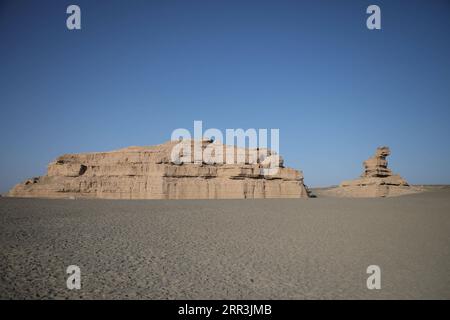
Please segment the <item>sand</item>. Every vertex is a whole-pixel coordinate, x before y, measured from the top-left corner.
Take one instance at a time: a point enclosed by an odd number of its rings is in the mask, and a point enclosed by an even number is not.
[[[144,201],[102,200],[56,200],[0,198],[0,298],[7,299],[218,299],[450,299],[450,188],[441,187],[418,194],[382,199],[353,199],[320,197],[321,191],[317,190],[318,198],[307,199],[245,200],[154,200]],[[73,264],[81,267],[82,289],[70,291],[66,287],[66,267]],[[374,264],[381,267],[381,290],[368,290],[366,286],[366,267]]]

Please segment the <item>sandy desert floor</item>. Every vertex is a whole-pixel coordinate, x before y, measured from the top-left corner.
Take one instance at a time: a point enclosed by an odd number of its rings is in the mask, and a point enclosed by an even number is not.
[[[319,197],[311,199],[170,201],[158,200],[145,201],[0,199],[0,298],[51,299],[116,299],[316,299],[443,299],[450,299],[450,187],[430,188],[424,193],[386,199],[348,199],[320,197],[321,190],[315,190]],[[366,286],[366,267],[374,264],[381,267],[381,290],[368,290]],[[67,290],[66,285],[66,267],[77,264],[81,269],[81,290]]]

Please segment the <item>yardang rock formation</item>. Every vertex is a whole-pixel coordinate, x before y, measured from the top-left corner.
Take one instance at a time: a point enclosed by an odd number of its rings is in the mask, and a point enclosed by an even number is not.
[[[380,197],[395,196],[417,192],[418,189],[410,186],[400,175],[394,174],[392,172],[388,167],[388,163],[386,157],[390,155],[390,149],[386,146],[377,148],[375,155],[363,162],[365,170],[359,179],[344,181],[335,189],[329,190],[328,194],[337,196],[350,197]]]
[[[239,164],[231,164],[199,161],[192,156],[188,162],[177,164],[172,161],[171,152],[179,141],[171,141],[160,145],[144,147],[131,147],[109,152],[70,154],[60,156],[56,161],[49,164],[47,175],[30,179],[15,186],[7,196],[16,197],[77,198],[136,199],[198,199],[293,198],[308,197],[301,172],[290,168],[285,168],[280,157],[275,157],[281,166],[275,175],[265,175],[263,171],[273,159],[274,153],[267,149],[252,149],[232,147],[205,140],[200,143],[203,152],[209,145],[215,153],[223,153],[224,159],[230,158],[229,150],[234,151],[235,161],[240,154],[244,156],[246,162]],[[183,141],[193,148],[194,140]]]

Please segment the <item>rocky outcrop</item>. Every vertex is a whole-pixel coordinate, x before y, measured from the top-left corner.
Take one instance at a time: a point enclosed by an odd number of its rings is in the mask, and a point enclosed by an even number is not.
[[[327,194],[331,195],[347,197],[380,197],[395,196],[405,194],[414,193],[418,191],[417,188],[411,187],[409,185],[400,175],[394,174],[392,172],[388,167],[388,163],[386,157],[390,155],[390,149],[387,147],[378,147],[374,156],[364,161],[364,171],[359,179],[344,181],[336,188],[329,190]]]
[[[131,199],[200,199],[291,198],[308,197],[301,172],[290,168],[285,168],[281,157],[267,149],[251,149],[232,147],[205,140],[198,144],[190,140],[183,142],[184,148],[174,158],[174,152],[181,144],[177,141],[171,141],[161,145],[145,147],[131,147],[109,152],[70,154],[61,156],[49,165],[47,175],[30,179],[16,186],[9,192],[8,196],[15,197],[82,198]],[[201,154],[200,158],[194,151],[196,145],[200,145]]]

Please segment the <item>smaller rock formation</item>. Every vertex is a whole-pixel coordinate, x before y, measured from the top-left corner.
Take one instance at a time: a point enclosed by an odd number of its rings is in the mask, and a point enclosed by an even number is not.
[[[363,163],[365,170],[359,179],[344,181],[338,187],[333,189],[328,192],[331,195],[347,197],[381,197],[394,196],[418,192],[416,188],[410,186],[400,175],[394,174],[392,172],[388,167],[388,163],[386,157],[390,155],[390,149],[385,146],[378,148],[374,156],[368,159]]]

